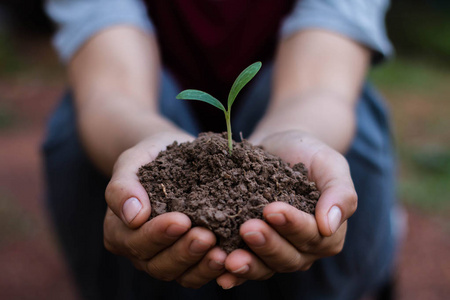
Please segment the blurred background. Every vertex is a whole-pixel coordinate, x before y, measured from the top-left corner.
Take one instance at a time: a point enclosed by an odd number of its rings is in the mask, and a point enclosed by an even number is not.
[[[417,0],[394,0],[387,18],[388,33],[396,49],[396,58],[372,70],[370,76],[387,99],[392,113],[399,164],[399,198],[406,209],[407,231],[399,256],[396,278],[396,299],[448,299],[450,290],[450,0],[421,1]],[[65,74],[50,44],[52,27],[41,8],[42,0],[2,0],[0,4],[0,267],[0,299],[79,299],[48,220],[45,204],[39,147],[44,133],[46,120],[66,85]]]

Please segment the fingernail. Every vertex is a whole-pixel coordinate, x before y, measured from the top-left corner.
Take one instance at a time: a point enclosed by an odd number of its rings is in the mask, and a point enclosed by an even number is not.
[[[328,221],[330,230],[334,233],[337,231],[340,225],[342,216],[341,210],[336,206],[334,206],[329,210],[328,215]]]
[[[127,199],[123,206],[123,214],[125,218],[128,223],[131,223],[137,215],[141,209],[142,205],[138,199],[134,197]]]
[[[222,286],[223,289],[226,290],[233,288],[235,286],[232,284],[228,286]]]
[[[245,274],[247,271],[248,273],[249,267],[248,265],[245,265],[240,268],[236,270],[232,271],[232,273],[243,274]]]
[[[193,240],[190,245],[189,247],[190,251],[196,254],[198,254],[206,252],[211,246],[211,245],[199,240]]]
[[[188,230],[188,228],[177,224],[171,224],[166,230],[166,234],[171,237],[178,237],[183,234]]]
[[[287,222],[286,218],[285,218],[284,214],[280,213],[271,213],[273,214],[268,214],[266,217],[270,223],[274,225],[281,226],[285,225]]]
[[[223,262],[214,260],[210,260],[208,264],[210,269],[215,270],[220,270],[224,268],[224,264]]]
[[[264,245],[266,241],[264,235],[259,232],[249,232],[243,235],[246,243],[249,244],[253,246],[262,246]]]

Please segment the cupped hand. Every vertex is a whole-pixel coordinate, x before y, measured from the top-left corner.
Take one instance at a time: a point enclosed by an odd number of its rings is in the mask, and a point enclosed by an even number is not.
[[[214,246],[216,242],[214,234],[209,230],[199,227],[191,228],[191,222],[186,215],[174,212],[161,215],[148,221],[151,211],[150,201],[146,192],[138,180],[137,172],[139,167],[153,160],[159,152],[175,140],[181,142],[192,140],[191,136],[180,133],[173,134],[163,133],[148,138],[122,154],[115,164],[112,177],[106,189],[105,196],[108,206],[104,222],[104,244],[108,251],[128,257],[138,269],[145,271],[154,278],[167,281],[177,280],[183,286],[197,288],[216,278],[224,272],[225,252]]]
[[[315,181],[321,195],[316,206],[315,216],[303,212],[285,203],[275,202],[268,205],[264,208],[263,214],[266,222],[254,219],[248,221],[241,226],[240,233],[247,245],[252,249],[253,253],[240,249],[233,252],[226,257],[225,265],[227,272],[217,278],[217,283],[226,289],[241,284],[247,280],[262,280],[267,279],[277,272],[291,272],[309,269],[317,259],[338,254],[343,249],[347,226],[347,219],[355,212],[357,205],[357,197],[350,174],[348,163],[342,155],[309,134],[298,131],[288,131],[269,136],[260,143],[268,152],[279,156],[284,160],[292,165],[299,162],[303,162],[309,170],[309,179]]]

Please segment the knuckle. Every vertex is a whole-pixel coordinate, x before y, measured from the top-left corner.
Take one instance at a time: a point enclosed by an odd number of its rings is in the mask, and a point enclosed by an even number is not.
[[[147,257],[144,251],[135,245],[129,240],[125,242],[126,246],[127,251],[128,249],[129,255],[129,256],[133,257],[139,260],[145,260],[149,258]]]
[[[107,224],[106,217],[105,219],[103,231],[103,244],[106,250],[114,254],[118,255],[120,254],[118,250],[117,244],[114,238],[114,232],[110,230],[110,228]]]
[[[142,263],[133,259],[131,259],[133,265],[136,269],[141,271],[145,271],[143,267],[142,268]]]
[[[136,151],[135,147],[131,147],[133,148],[129,148],[122,152],[117,159],[117,160],[114,166],[114,170],[117,170],[121,164],[121,163],[125,163],[131,159],[136,155]]]
[[[174,257],[174,260],[178,265],[183,266],[190,266],[195,260],[193,257],[188,254],[184,253],[180,255],[176,255],[178,256]]]
[[[350,206],[350,210],[351,214],[355,213],[356,210],[358,205],[358,196],[355,190],[352,190],[350,196],[349,194]]]
[[[187,278],[183,277],[181,277],[176,280],[181,286],[185,288],[198,289],[202,286],[200,283],[192,281]]]
[[[283,250],[280,245],[272,243],[260,250],[266,259],[274,261],[276,261],[280,259],[280,252],[281,254]]]
[[[301,256],[298,252],[295,256],[291,257],[287,263],[281,264],[278,266],[276,271],[282,273],[288,273],[298,271],[300,267],[301,261]]]
[[[175,276],[166,270],[165,270],[151,260],[146,265],[146,269],[145,271],[152,277],[159,280],[166,281],[172,281],[176,279]]]
[[[276,273],[272,271],[270,272],[269,272],[260,277],[258,280],[267,280],[271,278],[271,277]]]
[[[277,267],[277,272],[282,273],[289,273],[293,272],[298,271],[300,267],[296,265],[284,265],[286,266],[282,266],[278,268]]]
[[[116,250],[116,247],[114,247],[112,242],[109,240],[107,236],[105,236],[103,240],[104,246],[106,250],[114,254],[118,254]]]
[[[120,179],[112,179],[108,184],[105,191],[105,198],[108,204],[109,205],[113,204],[113,201],[115,197],[117,194],[117,192],[123,189],[123,185]]]
[[[323,237],[319,234],[314,234],[316,235],[311,236],[311,238],[307,240],[307,241],[305,244],[308,248],[309,251],[312,251],[318,247],[323,241]]]
[[[334,256],[338,254],[343,250],[344,244],[344,240],[343,240],[338,243],[333,245],[330,245],[323,250],[324,255],[327,256]]]
[[[140,230],[142,231],[142,236],[144,236],[149,242],[152,246],[153,248],[157,248],[160,249],[165,248],[169,245],[168,244],[167,240],[163,238],[164,236],[164,232],[157,226],[153,226],[151,225],[155,223],[150,223],[154,220],[151,220],[149,224],[146,224],[139,229]]]
[[[342,252],[344,245],[344,240],[341,241],[341,242],[334,247],[333,248],[331,251],[331,255],[333,256],[339,254],[341,252]]]
[[[160,238],[153,238],[159,236],[159,231],[154,229],[158,227],[157,226],[153,226],[154,224],[154,220],[151,220],[148,224],[144,224],[141,228],[138,229],[141,231],[142,236],[146,237],[146,238],[150,239],[151,243],[153,244],[157,244],[158,245],[163,243],[161,241],[160,243]]]
[[[315,160],[327,162],[327,161],[331,161],[336,158],[334,157],[335,155],[334,151],[332,151],[327,147],[323,147],[313,155],[313,159]]]
[[[344,192],[344,196],[347,202],[348,208],[348,213],[351,215],[356,211],[358,203],[358,196],[353,186],[345,188],[347,189]]]
[[[134,248],[128,248],[129,250],[129,254],[133,257],[139,260],[146,260],[147,258],[144,253],[143,253],[139,250],[133,247]]]
[[[313,263],[310,263],[302,265],[299,269],[299,271],[307,271],[312,267]]]
[[[316,234],[310,237],[302,243],[297,246],[297,249],[301,250],[301,252],[305,252],[308,253],[317,251],[317,248],[320,247],[323,241],[323,237],[319,234]]]

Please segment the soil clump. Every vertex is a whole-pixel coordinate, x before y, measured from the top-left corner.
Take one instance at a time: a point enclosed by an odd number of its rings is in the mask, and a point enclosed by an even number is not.
[[[307,179],[307,170],[301,162],[291,167],[276,156],[270,154],[245,140],[239,143],[234,142],[232,155],[228,153],[226,134],[202,133],[195,141],[179,144],[175,142],[159,154],[155,160],[141,167],[138,172],[138,176],[149,196],[152,208],[151,218],[167,212],[175,211],[184,213],[191,219],[193,226],[202,226],[211,230],[216,234],[219,246],[228,253],[238,248],[247,248],[239,234],[240,225],[252,218],[263,219],[262,210],[268,204],[275,201],[283,201],[307,213],[314,214],[316,204],[320,195],[315,184]]]

